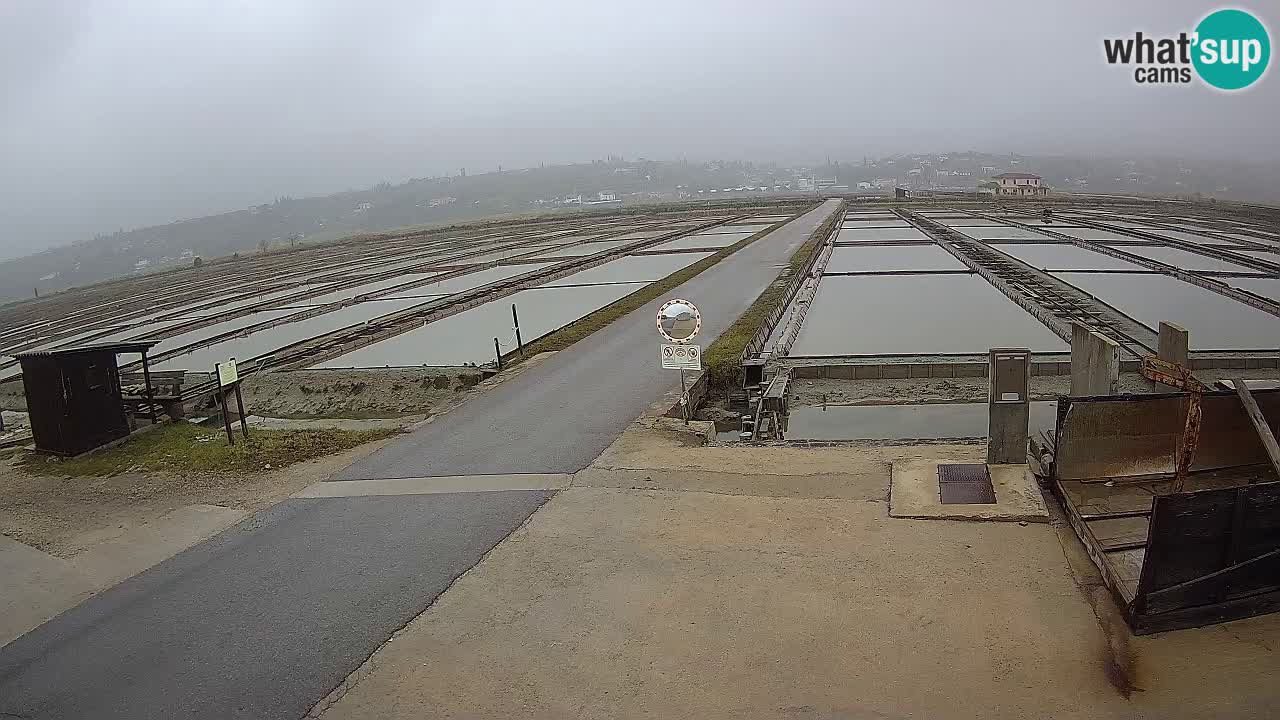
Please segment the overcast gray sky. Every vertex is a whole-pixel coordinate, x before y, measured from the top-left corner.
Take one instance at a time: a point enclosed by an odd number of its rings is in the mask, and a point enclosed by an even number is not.
[[[1102,37],[1189,30],[1216,2],[853,2],[699,1],[474,2],[285,0],[184,2],[180,0],[0,0],[0,258],[111,230],[230,210],[284,195],[309,195],[446,172],[586,160],[608,155],[797,161],[918,150],[1193,154],[1276,161],[1280,80],[1270,76],[1249,92],[1227,95],[1194,86],[1137,87],[1130,72],[1103,63]]]

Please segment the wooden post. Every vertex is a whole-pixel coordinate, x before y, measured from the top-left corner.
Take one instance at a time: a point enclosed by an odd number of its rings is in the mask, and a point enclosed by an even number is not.
[[[218,392],[219,404],[224,420],[224,424],[229,443],[230,445],[234,445],[234,437],[228,411],[226,393],[224,388],[220,387]]]
[[[1189,360],[1189,331],[1176,324],[1161,321],[1159,326],[1157,358],[1176,365],[1191,366]]]
[[[156,406],[149,371],[149,365],[147,352],[144,348],[141,353],[142,359],[142,366],[144,378],[145,394],[148,403],[150,419],[153,425],[157,422]]]
[[[514,302],[512,305],[512,311],[515,334],[518,350],[521,358],[524,358],[524,352],[517,311],[517,307]]]
[[[502,360],[500,346],[498,337],[494,337],[494,344],[496,360],[496,368],[500,370],[502,367]]]
[[[1280,475],[1280,447],[1265,418],[1246,384],[1245,380],[1241,378],[1233,378],[1232,382],[1240,398],[1246,413],[1251,421],[1277,475]]]
[[[249,436],[247,429],[247,423],[240,385],[242,384],[238,381],[234,385],[241,427],[244,438],[247,440]]]

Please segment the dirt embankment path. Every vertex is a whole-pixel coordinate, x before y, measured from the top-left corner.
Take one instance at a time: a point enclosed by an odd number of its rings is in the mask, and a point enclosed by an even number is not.
[[[325,370],[305,370],[268,373],[250,378],[243,386],[247,412],[261,416],[287,418],[389,418],[413,415],[431,415],[483,380],[482,372],[467,368],[416,368],[410,369]]]

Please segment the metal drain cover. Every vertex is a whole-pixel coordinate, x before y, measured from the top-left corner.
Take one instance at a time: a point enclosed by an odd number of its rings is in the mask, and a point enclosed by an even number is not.
[[[938,464],[938,480],[941,504],[994,504],[996,501],[988,467],[984,464]]]

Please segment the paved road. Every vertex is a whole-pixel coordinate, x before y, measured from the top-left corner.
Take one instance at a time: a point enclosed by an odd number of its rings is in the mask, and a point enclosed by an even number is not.
[[[290,500],[79,605],[0,650],[0,718],[300,718],[393,633],[426,608],[434,598],[553,495],[548,491],[501,492]]]
[[[678,374],[658,367],[659,340],[653,319],[663,300],[657,300],[610,325],[590,338],[449,413],[448,422],[431,423],[376,454],[356,463],[335,479],[345,480],[452,475],[577,472],[587,465],[660,395],[678,385]],[[839,204],[833,200],[733,255],[672,293],[696,303],[705,321],[700,339],[705,345],[724,331],[755,299],[794,251]]]
[[[553,493],[545,490],[506,490],[495,492],[447,492],[424,495],[289,500],[77,606],[0,650],[0,718],[298,718],[339,683],[396,630],[425,609],[455,579],[534,512]],[[632,314],[583,343],[454,410],[447,422],[434,423],[348,470],[347,479],[504,473],[573,472],[585,466],[635,417],[677,382],[675,374],[657,369],[654,304]],[[703,307],[708,339],[720,333],[777,273],[778,266],[836,206],[832,202],[736,254],[677,291]]]

